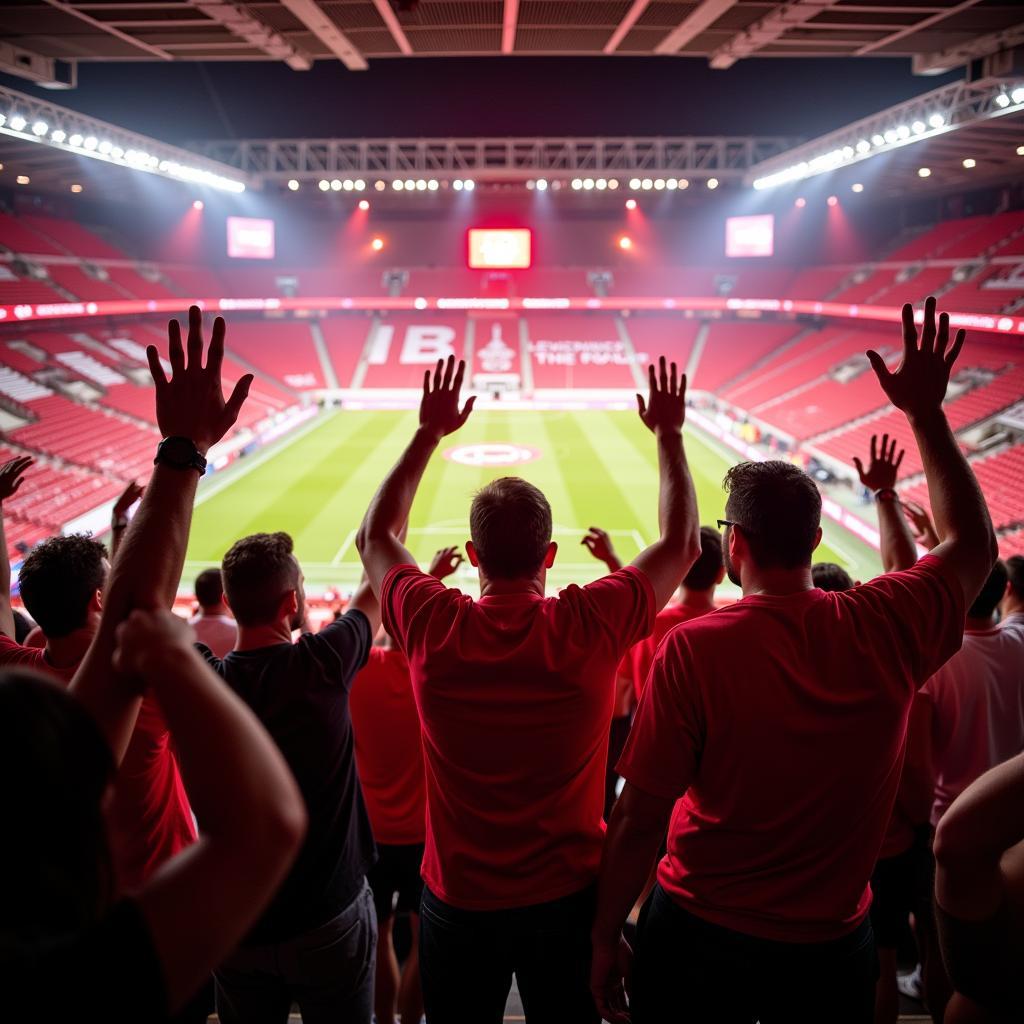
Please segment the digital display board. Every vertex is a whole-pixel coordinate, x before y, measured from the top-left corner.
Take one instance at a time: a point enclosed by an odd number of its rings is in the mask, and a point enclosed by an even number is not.
[[[274,229],[274,221],[270,219],[247,218],[231,216],[227,218],[227,255],[231,258],[264,259],[273,259],[275,254]]]
[[[468,231],[468,266],[472,269],[526,269],[531,266],[532,248],[532,232],[526,228],[504,229],[495,229],[473,228]]]
[[[774,245],[774,215],[762,215],[731,217],[726,219],[726,242],[725,249],[727,257],[764,257],[773,255]]]

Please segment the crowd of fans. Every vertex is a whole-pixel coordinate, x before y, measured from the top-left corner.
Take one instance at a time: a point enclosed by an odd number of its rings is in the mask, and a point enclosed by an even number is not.
[[[863,584],[812,556],[821,538],[819,489],[790,462],[739,463],[726,474],[726,518],[702,527],[683,445],[686,379],[661,358],[637,407],[658,451],[660,536],[626,567],[596,526],[582,541],[609,574],[548,598],[545,578],[557,555],[547,498],[522,478],[498,478],[473,497],[465,556],[479,572],[479,600],[444,585],[464,555],[449,547],[423,572],[403,542],[420,479],[441,440],[467,422],[474,404],[460,399],[465,367],[451,359],[425,374],[418,428],[368,508],[355,540],[366,572],[346,611],[318,632],[297,632],[305,619],[304,578],[287,533],[245,536],[194,583],[198,610],[190,625],[172,614],[206,451],[235,423],[252,379],[244,376],[225,402],[220,381],[225,325],[218,317],[206,347],[200,310],[191,308],[185,344],[176,320],[169,325],[169,379],[155,346],[148,351],[162,436],[146,491],[130,486],[115,506],[111,551],[87,536],[55,537],[35,547],[20,569],[20,597],[36,628],[11,608],[11,573],[0,528],[0,761],[10,830],[0,849],[0,973],[11,1020],[200,1021],[214,1004],[227,1024],[281,1024],[295,1003],[308,1022],[500,1022],[514,975],[528,1022],[893,1022],[897,1015],[897,950],[912,921],[929,1013],[947,1024],[1024,1020],[1024,991],[1016,978],[1024,941],[1024,559],[999,562],[986,502],[942,412],[950,373],[964,340],[928,299],[919,331],[910,306],[903,311],[903,362],[892,372],[874,351],[868,357],[889,400],[907,416],[923,460],[932,510],[902,506],[894,487],[901,453],[883,436],[856,468],[878,507],[884,574]],[[0,466],[0,504],[31,480],[31,458]],[[727,574],[744,597],[716,608],[715,590]]]

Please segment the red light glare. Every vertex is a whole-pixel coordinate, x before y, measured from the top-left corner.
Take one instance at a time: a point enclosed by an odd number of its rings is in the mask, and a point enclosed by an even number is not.
[[[359,201],[358,208],[363,211],[368,211],[370,207],[369,201],[364,199]]]
[[[204,209],[204,204],[202,200],[197,199],[193,202],[192,207],[194,210],[201,211]]]
[[[828,197],[827,204],[829,207],[833,207],[837,206],[839,201],[837,196],[833,195]]]
[[[631,198],[626,201],[625,206],[627,210],[635,210],[638,206],[636,199]]]
[[[384,247],[384,240],[379,237],[374,237],[371,243],[371,248],[375,251],[381,251]]]
[[[633,244],[631,238],[628,236],[621,236],[618,241],[618,245],[620,249],[627,251],[631,249]]]
[[[806,205],[806,200],[802,197],[798,197],[795,201],[795,207],[803,209]]]

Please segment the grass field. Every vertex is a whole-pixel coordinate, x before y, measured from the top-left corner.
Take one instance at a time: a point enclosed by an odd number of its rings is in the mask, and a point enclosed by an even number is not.
[[[604,570],[579,543],[591,524],[608,530],[623,561],[629,561],[656,533],[657,464],[654,439],[631,411],[531,412],[481,409],[458,434],[445,439],[441,451],[469,445],[507,443],[536,451],[535,460],[507,467],[465,465],[436,455],[428,468],[413,509],[407,546],[424,564],[439,547],[463,543],[468,536],[468,512],[472,493],[488,480],[507,474],[521,475],[538,485],[550,499],[560,552],[549,578],[554,586],[590,581]],[[219,561],[233,540],[250,532],[284,530],[291,533],[312,594],[332,585],[349,590],[361,572],[354,535],[372,493],[408,441],[416,423],[416,412],[411,411],[331,411],[271,448],[203,482],[195,514],[184,582],[187,589],[198,570]],[[723,512],[722,477],[732,460],[703,436],[688,431],[687,446],[703,523],[712,524]],[[825,523],[825,538],[816,558],[842,563],[855,578],[866,579],[880,571],[877,553],[841,528]],[[452,583],[472,592],[475,572],[466,563]]]

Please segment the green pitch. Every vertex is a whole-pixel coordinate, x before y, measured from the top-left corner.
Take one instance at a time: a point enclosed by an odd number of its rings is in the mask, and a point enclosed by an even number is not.
[[[609,532],[624,563],[656,536],[657,463],[654,439],[631,411],[551,411],[482,410],[474,414],[462,430],[442,442],[441,451],[475,445],[511,444],[537,454],[532,461],[510,466],[467,465],[436,455],[428,468],[413,509],[407,544],[424,566],[438,548],[463,544],[469,535],[468,512],[472,494],[489,479],[512,473],[529,479],[544,491],[552,506],[559,554],[549,580],[555,586],[594,579],[604,570],[579,543],[588,526],[599,526]],[[344,411],[326,412],[296,434],[204,481],[195,513],[183,589],[188,589],[198,569],[217,564],[233,540],[252,532],[282,530],[291,533],[312,594],[334,585],[349,591],[362,571],[354,544],[355,531],[375,489],[410,438],[416,422],[415,411]],[[688,430],[687,451],[696,486],[702,523],[713,525],[724,509],[723,476],[733,459],[703,436]],[[878,553],[840,528],[825,522],[825,538],[815,558],[843,564],[855,579],[868,579],[879,572]],[[473,590],[475,573],[466,562],[452,583]]]

